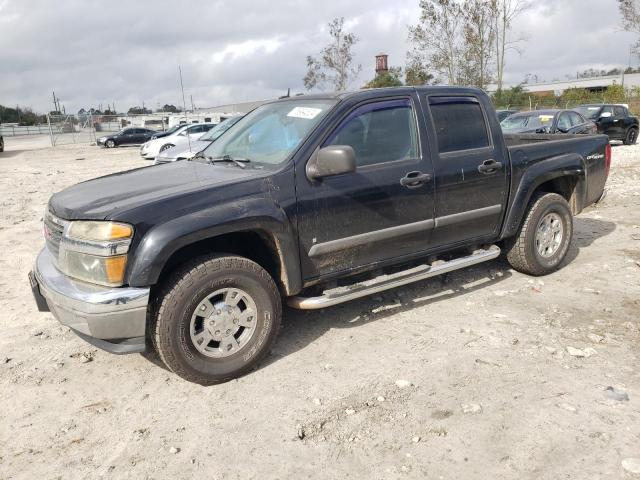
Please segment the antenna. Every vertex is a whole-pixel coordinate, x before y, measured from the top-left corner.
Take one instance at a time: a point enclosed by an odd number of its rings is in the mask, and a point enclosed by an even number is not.
[[[180,65],[178,65],[179,71],[180,84],[181,88],[183,103],[183,108],[185,115],[186,124],[188,125],[188,118],[187,114],[185,96],[184,91],[182,74]],[[189,133],[185,132],[188,140],[189,148],[190,153],[191,151],[191,145]]]

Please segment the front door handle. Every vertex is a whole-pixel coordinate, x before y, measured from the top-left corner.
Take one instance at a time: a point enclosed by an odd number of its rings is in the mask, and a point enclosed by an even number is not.
[[[432,179],[432,174],[427,173],[423,173],[419,171],[413,171],[406,174],[406,176],[400,179],[400,184],[408,188],[417,188],[428,182]]]
[[[498,162],[493,159],[488,159],[490,160],[485,160],[482,164],[478,166],[478,172],[485,174],[489,174],[494,173],[502,168],[502,163]]]

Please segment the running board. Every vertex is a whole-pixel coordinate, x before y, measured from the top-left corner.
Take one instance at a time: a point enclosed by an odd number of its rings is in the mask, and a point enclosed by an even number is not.
[[[319,296],[313,297],[305,297],[297,296],[289,298],[288,303],[293,308],[308,310],[325,308],[390,289],[477,264],[497,258],[501,252],[499,246],[493,245],[485,249],[476,250],[472,254],[447,261],[437,261],[430,265],[420,265],[416,267],[389,275],[383,275],[370,280],[345,287],[340,287],[330,290]]]

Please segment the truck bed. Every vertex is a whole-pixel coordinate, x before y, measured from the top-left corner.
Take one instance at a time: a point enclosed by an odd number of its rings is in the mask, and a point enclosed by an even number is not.
[[[601,197],[607,177],[605,151],[609,142],[608,137],[604,135],[568,135],[546,134],[505,134],[504,139],[511,158],[513,174],[512,185],[517,185],[525,171],[547,160],[579,155],[583,161],[586,190],[584,199],[580,209],[595,202]]]

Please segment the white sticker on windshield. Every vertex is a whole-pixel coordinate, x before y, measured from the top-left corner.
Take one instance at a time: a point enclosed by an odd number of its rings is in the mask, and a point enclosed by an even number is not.
[[[313,119],[323,110],[319,108],[304,107],[295,107],[286,115],[289,117],[308,119]]]

